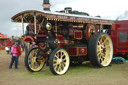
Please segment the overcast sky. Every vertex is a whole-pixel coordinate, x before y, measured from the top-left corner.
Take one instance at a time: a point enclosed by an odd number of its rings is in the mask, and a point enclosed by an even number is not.
[[[99,15],[103,18],[113,19],[114,20],[118,17],[120,16],[121,19],[128,19],[128,0],[50,0],[51,5],[51,11],[55,11],[64,9],[64,7],[72,7],[74,11],[75,10],[79,10],[80,11],[89,13],[91,16],[95,16]],[[0,0],[0,32],[9,36],[14,35],[21,34],[21,27],[19,25],[12,22],[11,21],[11,17],[15,15],[17,13],[26,10],[43,10],[42,5],[43,0]]]

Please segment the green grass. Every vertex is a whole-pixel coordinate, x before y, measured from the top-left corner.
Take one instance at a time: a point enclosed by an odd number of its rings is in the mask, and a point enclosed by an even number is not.
[[[122,68],[126,66],[125,64],[114,65],[104,68],[94,68],[91,66],[89,66],[85,64],[82,65],[72,66],[70,66],[66,74],[62,75],[58,75],[61,76],[66,76],[66,77],[70,76],[74,77],[73,76],[85,75],[83,76],[94,75],[98,75],[96,76],[101,75],[106,76],[110,75],[112,77],[113,75],[113,77],[121,74],[121,75],[123,74],[119,73],[119,72],[124,70],[120,68],[122,67]],[[56,77],[56,75],[52,74],[52,73],[49,68],[50,67],[45,66],[42,71],[38,72],[30,72],[26,70],[23,72],[21,71],[22,76],[31,77],[35,78],[50,77]],[[128,65],[127,62],[126,64]]]
[[[51,72],[49,67],[45,66],[42,70],[43,71],[37,72],[30,72],[25,68],[24,63],[24,53],[19,59],[19,69],[14,69],[14,66],[12,69],[8,69],[8,68],[10,61],[11,55],[7,55],[5,51],[1,51],[2,55],[0,53],[0,67],[1,65],[0,72],[0,85],[51,85],[51,84],[54,85],[127,85],[128,75],[128,63],[120,64],[114,64],[111,66],[104,68],[95,68],[90,64],[85,63],[81,65],[71,66],[71,64],[66,74],[62,75],[55,75]],[[2,84],[1,83],[2,81]]]

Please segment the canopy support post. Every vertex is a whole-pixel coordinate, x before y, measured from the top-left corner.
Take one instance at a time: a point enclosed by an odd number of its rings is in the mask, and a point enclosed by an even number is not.
[[[36,13],[34,13],[34,32],[36,35]]]
[[[23,18],[24,16],[22,14],[22,32],[24,36],[24,19]]]
[[[55,20],[55,27],[56,37],[57,35],[57,22]]]
[[[104,31],[103,30],[103,26],[104,25],[100,24],[100,32]]]

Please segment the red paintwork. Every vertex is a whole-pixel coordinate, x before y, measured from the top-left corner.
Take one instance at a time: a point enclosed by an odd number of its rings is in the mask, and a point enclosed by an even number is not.
[[[6,46],[10,47],[13,43],[13,41],[8,38],[6,42],[7,42],[6,45]]]
[[[87,47],[85,46],[67,46],[66,50],[67,50],[70,56],[78,56],[87,55]]]
[[[23,41],[27,41],[25,42],[30,41],[34,42],[34,39],[30,36],[25,36],[23,40]]]
[[[87,48],[85,47],[79,47],[79,55],[81,56],[82,55],[86,55],[87,53]]]
[[[5,35],[1,33],[0,34],[0,39],[4,39],[7,38],[7,35]]]
[[[69,46],[68,45],[67,50],[70,56],[78,56],[77,46]]]
[[[59,48],[64,47],[65,43],[64,38],[62,35],[57,35],[58,43],[59,45],[58,46]]]
[[[7,35],[0,33],[0,50],[4,50],[6,46],[9,47],[14,43],[8,38],[7,39]]]
[[[74,31],[74,38],[77,39],[82,39],[83,37],[82,31],[81,30],[79,31]]]
[[[128,54],[128,20],[124,20],[126,21],[115,21],[115,24],[114,22],[113,27],[111,31],[111,35],[110,36],[113,42],[114,52],[114,54]],[[120,33],[125,33],[123,32],[127,33],[127,41],[125,42],[120,42]]]
[[[70,30],[70,33],[73,33],[73,30]]]
[[[93,30],[96,34],[97,32],[98,28],[97,30],[98,26],[99,25],[88,24],[86,28],[86,36],[88,41],[90,39],[92,34],[90,32],[93,32]],[[92,28],[93,27],[95,28]],[[95,30],[94,31],[94,29],[95,29]],[[89,30],[90,30],[91,31],[89,31]]]

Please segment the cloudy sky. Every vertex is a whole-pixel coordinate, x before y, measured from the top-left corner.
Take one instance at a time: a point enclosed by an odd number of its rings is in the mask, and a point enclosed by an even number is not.
[[[50,0],[51,5],[51,11],[55,11],[64,9],[64,7],[72,7],[74,11],[75,10],[79,10],[80,11],[89,13],[91,16],[95,16],[99,15],[103,18],[111,19],[114,20],[118,17],[120,17],[122,19],[128,19],[128,1],[126,0]],[[8,35],[9,36],[14,35],[21,34],[21,25],[11,22],[11,17],[17,13],[26,10],[43,10],[42,5],[43,0],[0,0],[0,32]]]

